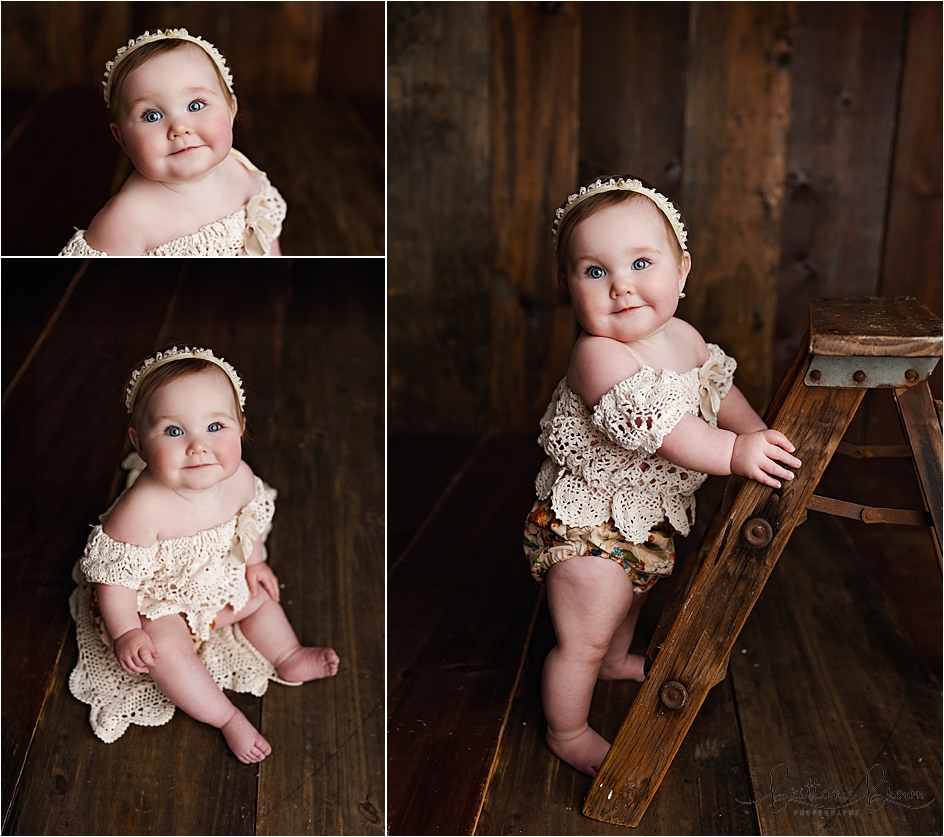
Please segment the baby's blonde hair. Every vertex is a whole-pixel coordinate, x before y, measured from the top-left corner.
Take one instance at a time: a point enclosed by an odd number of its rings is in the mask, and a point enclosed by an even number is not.
[[[192,48],[204,55],[207,60],[213,65],[220,87],[231,107],[235,96],[228,90],[226,82],[216,64],[201,48],[190,41],[178,38],[167,38],[160,40],[155,40],[140,47],[132,52],[118,64],[111,78],[111,88],[109,109],[113,120],[116,120],[121,106],[121,89],[130,72],[157,56],[186,47]]]
[[[566,292],[567,257],[570,237],[576,226],[583,221],[606,208],[624,203],[647,201],[661,218],[671,248],[677,264],[682,265],[683,251],[674,227],[667,217],[651,199],[639,192],[624,190],[615,190],[602,192],[589,196],[573,207],[564,217],[557,232],[558,240],[557,258],[558,262],[558,281]],[[682,218],[683,227],[686,224]]]
[[[134,428],[140,435],[148,403],[155,392],[165,385],[176,379],[198,374],[210,370],[215,370],[227,380],[228,385],[232,388],[232,384],[224,371],[216,364],[210,361],[196,358],[187,358],[160,366],[143,378],[137,389],[129,420],[129,427]],[[240,407],[235,390],[233,390],[234,403],[241,433],[245,433],[246,423],[245,415]]]

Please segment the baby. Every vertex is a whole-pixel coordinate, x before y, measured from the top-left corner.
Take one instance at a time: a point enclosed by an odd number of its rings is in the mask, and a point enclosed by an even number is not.
[[[65,256],[170,256],[281,255],[278,238],[286,211],[285,201],[260,170],[232,147],[232,127],[238,108],[231,74],[221,53],[211,44],[180,29],[149,32],[123,46],[105,68],[103,97],[112,114],[111,133],[136,167],[126,182],[96,215],[87,230],[78,230],[58,255]]]
[[[549,608],[558,644],[545,661],[542,684],[548,746],[560,759],[593,777],[611,746],[587,724],[590,702],[597,679],[644,679],[643,656],[628,653],[640,609],[655,581],[671,573],[675,558],[674,533],[687,535],[694,520],[694,493],[708,475],[739,474],[776,488],[801,465],[788,438],[766,426],[732,382],[736,364],[717,345],[707,344],[695,328],[674,316],[691,266],[682,216],[664,196],[635,179],[610,178],[583,188],[558,210],[553,232],[559,280],[570,296],[582,331],[574,347],[566,378],[559,384],[541,423],[540,441],[548,456],[536,480],[537,498],[526,523],[524,545],[534,578],[546,583]]]
[[[176,706],[198,720],[220,729],[233,753],[244,763],[259,762],[272,751],[268,742],[222,692],[222,688],[262,695],[270,679],[292,685],[336,674],[340,661],[333,649],[301,646],[281,606],[279,582],[267,563],[264,542],[271,526],[276,492],[255,475],[241,457],[245,396],[236,370],[209,350],[171,348],[149,359],[132,375],[126,394],[130,438],[137,453],[128,456],[129,485],[94,528],[72,576],[79,586],[69,600],[76,624],[80,658],[70,677],[70,690],[80,700],[91,705],[90,721],[95,733],[107,743],[118,739],[131,723],[154,727],[169,722]]]

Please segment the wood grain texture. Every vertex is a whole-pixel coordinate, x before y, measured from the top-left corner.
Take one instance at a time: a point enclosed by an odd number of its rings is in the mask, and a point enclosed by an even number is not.
[[[4,405],[4,444],[8,451],[18,427],[24,455],[42,448],[56,474],[21,476],[10,503],[6,493],[16,456],[4,455],[6,533],[3,575],[8,592],[17,589],[18,608],[4,607],[4,735],[22,734],[30,750],[5,748],[4,780],[17,781],[17,761],[27,759],[5,819],[4,833],[74,833],[125,834],[382,833],[383,787],[382,647],[383,643],[382,489],[383,265],[381,261],[234,262],[169,260],[137,262],[93,261],[40,353]],[[77,657],[65,602],[70,591],[69,568],[81,552],[86,526],[106,505],[125,434],[121,398],[126,374],[139,360],[167,341],[208,344],[240,370],[247,385],[250,441],[244,455],[256,471],[281,491],[269,557],[284,586],[285,606],[303,642],[334,644],[342,656],[342,673],[333,679],[296,688],[273,685],[264,699],[235,695],[234,702],[264,731],[275,749],[264,770],[233,760],[220,734],[180,713],[162,730],[133,727],[116,743],[104,746],[90,731],[87,708],[70,696],[65,683]],[[348,534],[348,543],[328,533],[327,515]],[[35,639],[28,656],[23,649],[24,632]],[[48,696],[39,688],[30,679],[48,679]],[[32,410],[28,433],[19,411]],[[337,364],[338,344],[344,342],[345,364]]]
[[[396,3],[388,9],[388,214],[390,239],[388,249],[388,318],[395,326],[388,335],[390,367],[388,390],[389,431],[483,433],[488,423],[488,385],[492,360],[489,344],[491,330],[489,221],[489,3]]]
[[[809,353],[831,356],[915,357],[941,357],[943,341],[941,318],[912,297],[885,298],[873,297],[862,299],[813,299],[810,304],[810,330]]]
[[[941,193],[942,171],[941,135],[942,129],[942,75],[935,70],[942,64],[942,44],[938,35],[942,29],[942,8],[938,3],[908,3],[907,34],[894,148],[894,157],[880,283],[881,293],[888,296],[913,295],[934,311],[940,311],[942,306],[942,208]]]
[[[582,10],[580,92],[580,184],[605,175],[631,174],[643,178],[677,204],[681,190],[688,35],[690,4],[656,2],[652,3],[584,4]]]
[[[783,211],[782,252],[778,265],[777,348],[775,379],[791,356],[806,325],[806,313],[801,302],[812,297],[864,297],[878,294],[882,243],[897,106],[906,4],[830,3],[799,3],[794,60],[794,86],[789,132],[786,203]],[[904,293],[888,286],[883,291],[893,297]]]
[[[791,60],[797,8],[791,3],[696,4],[692,4],[686,107],[685,156],[683,170],[683,209],[691,229],[692,270],[686,289],[688,297],[679,307],[679,314],[698,328],[707,340],[719,343],[739,361],[737,384],[756,408],[766,403],[771,387],[770,362],[774,330],[776,271],[780,259],[779,230],[782,211],[792,77]]]
[[[535,427],[566,368],[566,350],[574,341],[573,321],[558,286],[556,262],[550,242],[549,219],[564,196],[577,186],[578,99],[580,15],[574,4],[565,2],[553,11],[530,4],[510,3],[489,6],[490,87],[489,91],[491,264],[491,363],[488,404],[490,429],[524,433]]]
[[[797,531],[740,636],[731,657],[731,673],[738,697],[739,716],[752,784],[751,798],[763,834],[936,834],[941,832],[940,777],[941,682],[927,674],[908,641],[890,618],[878,589],[886,579],[863,572],[860,556],[834,519],[814,513]],[[914,558],[934,564],[928,549]]]
[[[389,783],[388,826],[390,834],[473,834],[502,733],[539,594],[519,547],[524,518],[533,499],[533,480],[542,456],[532,440],[517,436],[501,436],[487,441],[390,575],[388,583],[388,769]]]
[[[638,824],[706,695],[717,676],[818,481],[863,397],[859,391],[806,387],[798,375],[772,427],[784,433],[792,441],[803,464],[795,479],[776,492],[752,481],[741,488],[726,517],[726,525],[709,552],[693,584],[684,608],[676,619],[588,795],[583,811],[589,816],[609,822]],[[772,527],[772,541],[763,549],[750,548],[740,536],[742,526],[752,518],[764,518]],[[676,710],[666,710],[657,696],[662,684],[671,680],[685,684],[688,694],[686,703]]]

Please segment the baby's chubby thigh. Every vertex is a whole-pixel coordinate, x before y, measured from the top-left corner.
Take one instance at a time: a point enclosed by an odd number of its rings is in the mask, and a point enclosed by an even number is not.
[[[266,602],[273,601],[264,589],[260,587],[259,591],[254,595],[252,595],[247,603],[239,611],[235,611],[230,604],[218,611],[214,621],[214,628],[220,628],[240,622],[256,613]]]
[[[614,634],[626,616],[633,601],[632,582],[620,564],[607,558],[593,555],[579,555],[555,564],[549,570],[546,581],[549,609],[560,649],[566,654],[577,653],[602,659]]]

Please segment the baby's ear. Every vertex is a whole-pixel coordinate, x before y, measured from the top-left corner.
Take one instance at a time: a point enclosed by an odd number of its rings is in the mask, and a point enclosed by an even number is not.
[[[231,121],[235,120],[238,110],[238,103],[237,98],[235,94],[231,94],[230,101],[231,117]]]
[[[126,151],[124,143],[118,126],[115,122],[111,122],[109,126],[112,134],[114,138],[119,145],[123,151]]]
[[[129,437],[133,445],[139,456],[143,457],[140,437],[134,427],[129,427],[128,430]]]

